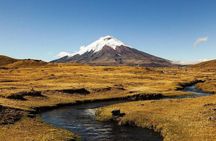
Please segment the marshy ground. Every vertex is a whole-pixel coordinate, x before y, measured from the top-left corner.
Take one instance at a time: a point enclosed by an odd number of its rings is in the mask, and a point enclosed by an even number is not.
[[[155,98],[163,96],[174,97],[172,96],[188,95],[191,93],[180,91],[182,84],[186,84],[198,80],[202,80],[205,82],[197,84],[197,87],[207,92],[216,93],[216,73],[214,68],[205,69],[202,67],[181,67],[159,68],[127,67],[111,67],[89,66],[73,64],[44,64],[39,67],[28,65],[8,66],[0,69],[0,114],[1,118],[0,123],[0,139],[3,140],[21,141],[26,140],[65,140],[78,139],[78,137],[69,131],[53,127],[42,122],[36,113],[51,108],[67,104],[113,99],[129,97],[136,99],[138,94],[138,98]],[[98,120],[110,120],[112,109],[121,109],[126,115],[119,119],[119,124],[132,124],[137,126],[150,128],[161,133],[165,140],[216,140],[216,95],[206,97],[182,99],[151,100],[147,101],[137,101],[121,104],[114,105],[99,109],[98,116]]]

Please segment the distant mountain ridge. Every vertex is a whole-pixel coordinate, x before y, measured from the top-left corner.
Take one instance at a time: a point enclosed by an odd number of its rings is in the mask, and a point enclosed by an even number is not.
[[[172,62],[168,60],[155,56],[149,54],[138,50],[134,48],[129,47],[119,40],[111,36],[105,36],[85,47],[81,47],[79,51],[70,55],[62,57],[62,58],[52,61],[52,62],[59,63],[65,63],[69,62],[85,64],[96,65],[103,65],[108,66],[117,65],[121,65],[138,66],[136,65],[143,66],[162,66],[160,67],[169,66],[173,66]]]
[[[0,67],[9,68],[16,68],[23,67],[21,68],[26,67],[37,67],[46,65],[49,63],[40,60],[28,59],[17,59],[2,55],[0,55]]]
[[[1,55],[0,56],[0,66],[6,65],[12,63],[13,63],[17,61],[18,60],[7,56]]]
[[[216,68],[216,60],[212,60],[203,62],[193,65],[190,65],[197,68]]]

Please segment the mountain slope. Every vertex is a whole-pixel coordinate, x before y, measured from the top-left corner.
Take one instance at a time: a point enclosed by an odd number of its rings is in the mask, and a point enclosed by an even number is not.
[[[2,55],[0,55],[0,66],[6,65],[12,63],[13,63],[19,60],[13,58]]]
[[[18,68],[33,67],[38,67],[47,65],[49,63],[40,60],[26,59],[22,59],[24,60],[20,60],[9,64],[5,65],[5,67],[10,68]]]
[[[203,62],[193,65],[192,64],[193,67],[204,68],[216,68],[216,60],[212,60]]]
[[[7,56],[1,55],[0,56],[0,67],[9,68],[13,68],[28,67],[38,67],[43,66],[48,64],[49,63],[40,60],[28,59],[15,59]]]
[[[141,51],[137,50],[126,45],[122,42],[110,36],[105,36],[85,47],[81,47],[79,51],[70,55],[62,57],[62,58],[52,61],[53,62],[65,63],[66,62],[73,62],[85,64],[96,65],[129,65],[133,66],[137,65],[144,66],[172,66],[172,63],[168,60],[151,55]]]

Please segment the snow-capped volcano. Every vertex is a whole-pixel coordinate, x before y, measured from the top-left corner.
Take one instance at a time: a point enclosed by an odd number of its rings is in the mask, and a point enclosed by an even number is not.
[[[101,38],[96,41],[92,43],[87,46],[83,46],[79,48],[81,49],[77,52],[70,55],[69,56],[71,57],[75,55],[79,55],[77,54],[81,55],[87,52],[89,52],[93,51],[94,53],[102,50],[104,46],[108,46],[113,49],[114,49],[115,51],[116,47],[121,46],[127,46],[124,43],[117,39],[113,37],[108,35],[108,36],[101,37]]]
[[[121,41],[111,36],[106,36],[100,38],[94,42],[86,46],[82,46],[79,51],[71,54],[69,54],[59,59],[52,61],[53,62],[62,62],[60,63],[69,62],[73,62],[86,64],[97,65],[128,65],[155,66],[171,66],[172,64],[169,60],[163,59],[132,48],[126,45]]]

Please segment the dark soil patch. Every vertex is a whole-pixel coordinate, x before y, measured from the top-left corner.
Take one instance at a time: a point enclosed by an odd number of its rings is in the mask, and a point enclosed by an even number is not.
[[[88,90],[84,88],[79,88],[81,89],[70,89],[56,90],[59,92],[71,94],[78,94],[85,95],[90,94],[90,90],[89,92]]]
[[[21,119],[24,114],[24,113],[25,112],[20,110],[7,107],[4,107],[0,105],[0,124],[12,124]]]
[[[47,97],[41,94],[43,93],[41,91],[37,91],[31,90],[33,91],[25,92],[27,91],[23,92],[19,92],[11,95],[6,98],[18,100],[28,100],[24,97],[26,96],[37,97]]]
[[[93,89],[93,92],[104,92],[111,91],[113,89],[110,87],[106,87],[108,88],[101,88]]]

